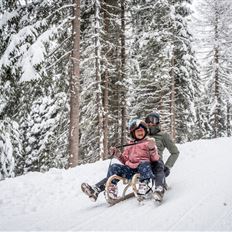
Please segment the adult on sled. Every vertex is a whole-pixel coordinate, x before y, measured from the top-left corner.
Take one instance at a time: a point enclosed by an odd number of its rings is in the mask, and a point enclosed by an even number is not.
[[[176,161],[179,155],[179,151],[177,147],[168,133],[162,132],[160,126],[160,116],[157,112],[153,112],[146,115],[145,120],[148,126],[149,130],[149,136],[155,139],[158,150],[159,156],[160,154],[161,160],[158,162],[163,162],[163,152],[165,148],[167,148],[170,154],[170,155],[164,165],[164,169],[165,177],[167,177],[170,173],[170,169],[172,168]],[[155,162],[153,163],[152,164],[152,168],[153,172],[156,176],[160,175],[160,171],[159,169],[163,167],[158,166],[156,162]],[[165,181],[162,187],[164,187],[159,189],[161,197],[163,197],[164,189],[168,188],[167,187]]]
[[[127,146],[122,154],[119,150],[114,147],[110,149],[112,154],[121,161],[122,164],[115,163],[110,166],[108,170],[107,177],[102,180],[93,186],[91,186],[86,183],[82,183],[82,188],[83,192],[89,196],[92,200],[96,201],[99,193],[105,190],[105,185],[109,177],[113,175],[117,175],[123,177],[127,179],[131,179],[135,173],[140,173],[139,185],[137,195],[141,197],[141,198],[145,198],[146,194],[152,189],[149,186],[149,181],[155,177],[152,171],[151,162],[158,163],[160,158],[158,152],[156,145],[155,140],[147,136],[148,132],[148,128],[146,123],[140,119],[136,118],[129,122],[129,126],[130,134],[134,141],[130,141],[131,146]],[[111,199],[117,199],[117,182],[115,179],[109,189],[109,194]],[[163,184],[164,174],[164,167],[156,170],[158,175],[157,176],[161,177],[160,181],[156,181],[156,183]],[[164,165],[162,161],[160,165]],[[157,186],[157,190],[161,186]]]

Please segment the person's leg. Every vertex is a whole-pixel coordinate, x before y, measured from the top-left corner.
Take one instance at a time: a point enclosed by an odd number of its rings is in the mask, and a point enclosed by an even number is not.
[[[86,183],[83,183],[81,186],[83,192],[90,197],[91,200],[96,201],[98,197],[99,193],[103,192],[105,190],[105,186],[107,181],[110,176],[115,175],[116,175],[127,178],[127,179],[131,179],[134,173],[132,169],[127,166],[120,164],[112,164],[109,168],[108,170],[107,177],[104,178],[92,186]],[[116,189],[113,185],[112,187],[112,194],[114,190],[116,196]],[[116,185],[118,181],[114,179],[113,184]]]
[[[152,179],[156,178],[155,177],[152,170],[151,163],[147,161],[145,162],[141,162],[138,167],[137,170],[138,168],[138,172],[140,175],[140,181],[142,182],[146,180]]]
[[[161,202],[163,198],[165,190],[165,177],[164,168],[164,164],[162,160],[160,160],[153,163],[152,164],[152,169],[155,175],[155,187],[153,196],[155,200]]]
[[[99,193],[105,190],[105,186],[109,177],[113,175],[118,175],[124,177],[128,176],[129,177],[131,176],[127,174],[128,172],[127,167],[126,170],[124,170],[125,165],[119,164],[113,164],[109,166],[107,173],[107,177],[104,178],[95,184],[94,186],[98,189]],[[117,180],[116,182],[113,183],[117,184]],[[125,175],[124,171],[125,172],[127,173]]]
[[[157,161],[152,163],[152,170],[155,176],[155,186],[164,186],[165,180],[164,165],[163,161],[161,160]]]
[[[131,179],[134,173],[133,169],[125,165],[119,164],[112,164],[108,171],[107,178],[111,177],[111,176],[115,175],[129,179]],[[117,199],[118,197],[118,191],[117,184],[119,180],[115,179],[113,180],[112,180],[108,187],[108,195],[112,201],[112,199]]]
[[[99,192],[101,192],[105,190],[105,186],[108,179],[106,176],[105,178],[104,178],[100,181],[95,184],[95,185],[99,190]]]
[[[152,190],[150,186],[149,185],[150,179],[154,179],[155,176],[154,175],[152,171],[151,164],[151,163],[147,161],[140,163],[140,164],[137,169],[138,169],[138,173],[140,174],[140,177],[138,189],[137,195],[138,193],[138,200],[141,201],[146,198],[147,194]]]
[[[109,169],[107,175],[107,180],[110,176],[115,175],[117,175],[121,177],[123,177],[127,179],[131,179],[136,172],[136,170],[132,169],[129,167],[125,165],[114,163],[116,164],[112,164]],[[117,181],[114,181],[114,184],[117,184]]]
[[[82,183],[81,188],[84,193],[93,201],[96,201],[98,197],[99,193],[103,192],[105,190],[105,186],[109,177],[110,177],[112,173],[116,174],[117,172],[118,167],[120,169],[118,166],[119,165],[112,164],[114,165],[110,165],[107,172],[107,177],[104,178],[98,182],[94,185],[90,185],[87,183]],[[115,185],[117,183],[116,181]]]

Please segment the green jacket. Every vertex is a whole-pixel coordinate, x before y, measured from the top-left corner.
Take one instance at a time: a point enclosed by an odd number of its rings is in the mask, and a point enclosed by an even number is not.
[[[171,169],[176,161],[179,155],[179,151],[177,147],[168,133],[162,132],[159,129],[157,132],[153,134],[149,134],[150,137],[155,138],[157,147],[158,148],[158,152],[161,157],[162,161],[163,159],[163,152],[166,147],[170,153],[170,155],[167,160],[165,164],[165,166],[166,166]]]

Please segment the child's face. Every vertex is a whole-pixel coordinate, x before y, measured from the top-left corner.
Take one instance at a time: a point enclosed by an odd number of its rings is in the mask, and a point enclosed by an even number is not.
[[[134,134],[137,139],[143,139],[145,135],[145,130],[141,127],[137,129],[136,129],[134,133],[136,134]]]

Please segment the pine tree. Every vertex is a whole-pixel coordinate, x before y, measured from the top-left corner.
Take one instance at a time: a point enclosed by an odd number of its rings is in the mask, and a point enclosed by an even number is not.
[[[136,51],[135,54],[130,54],[138,68],[135,69],[137,74],[132,73],[132,76],[138,76],[133,80],[135,88],[130,95],[136,96],[132,102],[133,114],[141,115],[155,110],[160,112],[162,117],[162,123],[163,129],[171,133],[178,142],[192,139],[191,132],[193,129],[195,119],[194,104],[194,99],[197,95],[198,89],[197,87],[199,82],[196,66],[196,61],[191,46],[191,35],[188,30],[186,21],[190,11],[186,5],[187,1],[137,1],[132,8],[132,18],[134,21],[135,38],[133,44],[133,51]]]
[[[158,108],[158,103],[160,100],[160,96],[158,96],[157,91],[161,88],[160,83],[161,85],[160,78],[165,75],[159,65],[163,65],[164,59],[162,52],[162,44],[163,46],[162,38],[163,36],[161,26],[164,22],[164,18],[167,10],[165,4],[161,1],[134,1],[130,7],[132,18],[133,34],[134,36],[130,56],[130,62],[132,65],[133,70],[131,70],[130,75],[134,86],[130,95],[135,97],[132,100],[132,114],[141,116],[142,114],[150,112]]]
[[[199,87],[200,82],[196,63],[196,59],[192,47],[192,37],[187,26],[187,20],[191,13],[190,9],[187,5],[187,3],[191,3],[191,1],[170,1],[170,16],[171,22],[173,21],[170,32],[171,32],[171,44],[174,46],[172,51],[171,64],[171,76],[173,79],[173,86],[175,106],[174,115],[174,125],[176,132],[173,136],[175,138],[176,136],[176,141],[181,142],[187,141],[193,139],[193,133],[195,126],[196,117],[195,106],[195,100],[199,95]]]
[[[202,64],[201,69],[201,74],[203,81],[204,79],[205,87],[204,92],[207,94],[202,97],[204,104],[201,111],[205,112],[207,120],[207,130],[204,137],[219,137],[229,135],[231,132],[231,83],[231,37],[232,33],[230,25],[232,21],[231,12],[232,6],[231,1],[221,0],[223,1],[206,0],[199,5],[197,11],[200,16],[198,20],[196,21],[198,26],[197,32],[199,36],[198,43],[200,58]],[[204,29],[207,28],[207,31]]]
[[[27,117],[22,124],[22,126],[24,133],[24,157],[22,165],[23,167],[23,172],[25,173],[29,171],[47,171],[53,167],[57,167],[62,168],[67,167],[67,162],[66,147],[62,144],[67,144],[66,140],[67,138],[67,133],[64,135],[60,134],[60,130],[63,131],[62,116],[65,112],[61,111],[62,107],[64,109],[66,97],[64,94],[57,94],[51,98],[51,96],[47,96],[41,97],[34,101],[30,110],[30,113]]]
[[[82,5],[82,21],[84,22],[81,26],[81,41],[82,39],[81,48],[81,80],[80,109],[80,163],[93,162],[103,157],[103,148],[102,125],[103,121],[102,102],[101,75],[101,67],[102,59],[101,54],[102,40],[101,36],[102,32],[102,21],[103,19],[101,9],[101,3],[97,0],[87,2],[83,0]]]
[[[125,90],[123,82],[122,59],[122,44],[124,40],[122,37],[122,27],[121,29],[123,23],[121,17],[123,13],[123,2],[119,1],[109,0],[105,0],[103,5],[104,19],[104,25],[103,48],[102,52],[103,64],[102,68],[103,76],[103,82],[106,83],[108,82],[108,129],[109,133],[108,134],[109,143],[108,146],[119,144],[123,141],[123,137],[125,126],[123,117],[125,108],[122,104],[126,105],[124,97]],[[104,91],[106,90],[104,87]]]
[[[51,2],[39,1],[33,2],[29,1],[20,4],[19,1],[8,2],[3,4],[3,24],[1,24],[1,33],[4,43],[1,47],[0,72],[1,80],[1,93],[4,97],[5,101],[2,106],[1,115],[2,118],[10,117],[12,121],[16,121],[19,125],[20,134],[23,135],[18,142],[24,144],[30,144],[29,137],[25,136],[27,128],[25,126],[26,121],[34,111],[30,111],[38,102],[47,99],[54,98],[56,103],[61,95],[65,103],[67,99],[67,82],[69,63],[68,59],[71,49],[70,33],[69,30],[71,19],[71,10],[72,6],[70,1],[61,1]],[[37,126],[42,129],[37,134],[42,134],[46,133],[49,138],[49,142],[54,145],[45,148],[37,141],[37,149],[42,153],[38,155],[37,160],[44,156],[43,151],[47,149],[57,163],[57,167],[63,167],[65,162],[63,158],[67,153],[67,141],[64,137],[67,132],[67,104],[63,104],[54,115],[50,115],[52,120],[60,121],[55,126],[56,128],[47,127],[47,131],[45,133],[43,126]],[[22,148],[23,153],[18,162],[17,174],[21,174],[25,172],[24,166],[29,170],[34,168],[24,163],[29,159],[25,147]],[[59,163],[53,155],[62,144],[64,146],[58,151],[63,151],[56,156],[60,156],[63,160]],[[48,161],[45,168],[44,163],[42,169],[47,170],[51,167],[54,167],[54,162],[50,165]],[[38,113],[37,117],[44,117]],[[52,105],[48,106],[52,109]],[[54,135],[50,136],[52,132]]]
[[[22,155],[22,146],[20,142],[20,138],[19,127],[17,123],[13,121],[9,118],[5,118],[4,120],[0,120],[0,158],[1,156],[0,163],[0,180],[11,177],[13,177],[17,175],[18,165],[18,161],[19,159]]]
[[[119,76],[117,74],[120,68],[119,61],[120,34],[118,21],[120,14],[118,3],[115,1],[99,1],[95,0],[86,3],[86,9],[83,15],[83,20],[87,23],[83,27],[82,33],[85,37],[82,44],[81,49],[82,52],[81,81],[81,135],[80,142],[82,162],[94,162],[100,158],[104,159],[108,153],[109,142],[115,144],[117,139],[120,137],[118,131],[120,130],[121,114],[119,107],[120,98],[118,89],[121,89],[118,85]]]

